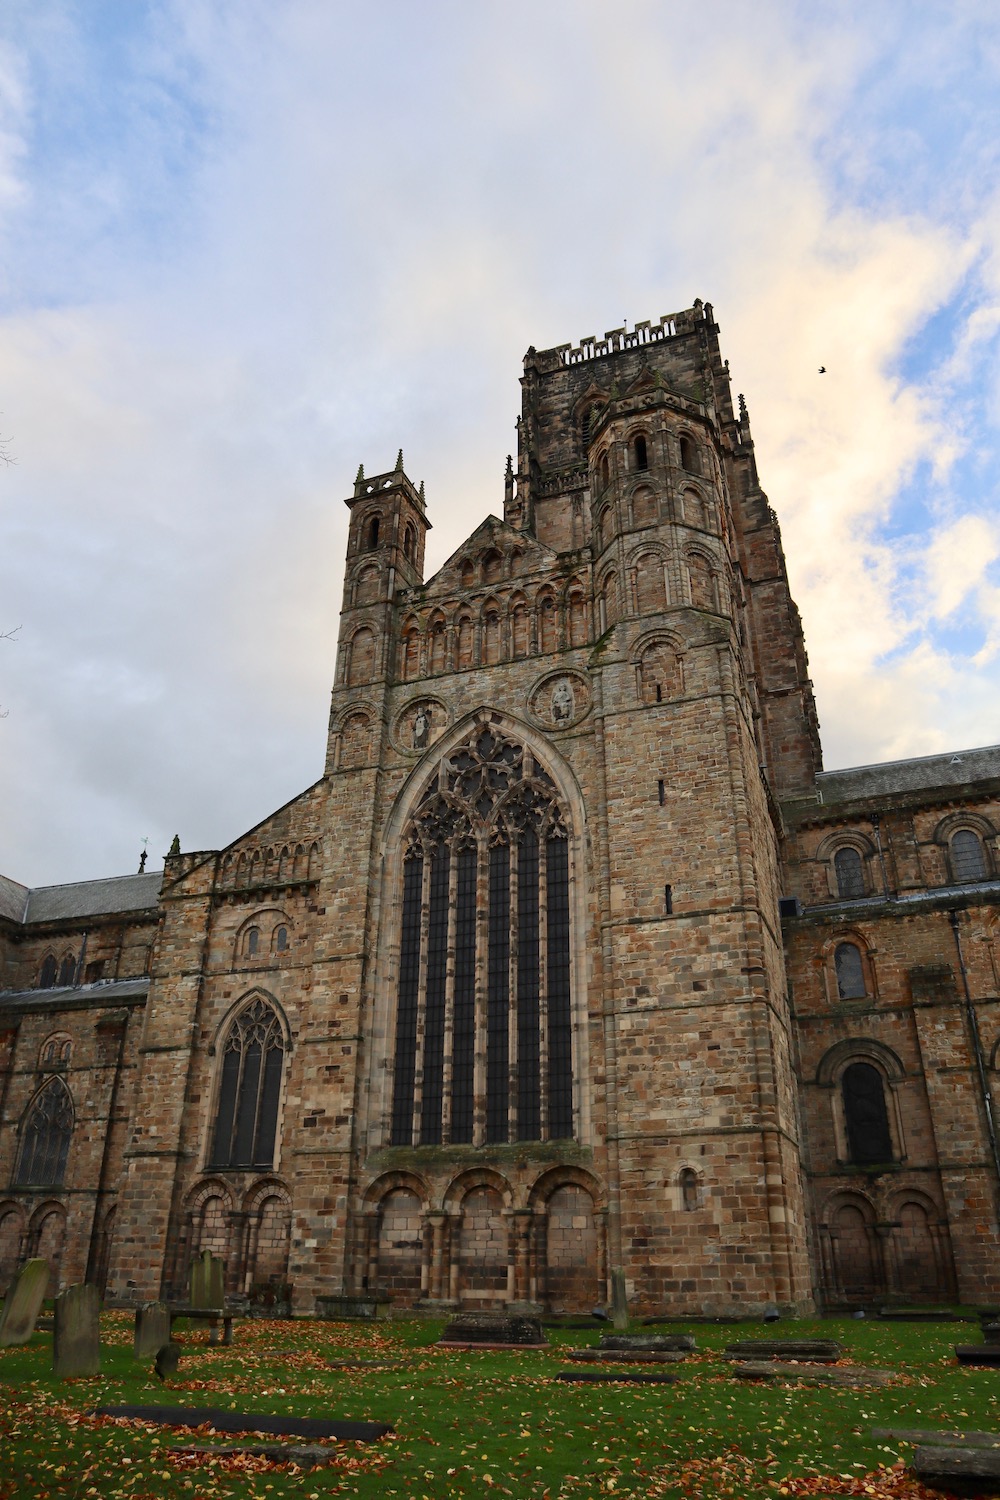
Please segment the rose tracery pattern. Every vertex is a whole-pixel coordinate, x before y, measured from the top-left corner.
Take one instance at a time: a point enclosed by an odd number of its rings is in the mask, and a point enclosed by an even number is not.
[[[530,749],[493,728],[478,725],[466,742],[443,758],[403,832],[404,857],[391,1138],[395,1146],[564,1138],[573,1134],[568,825],[554,780]]]

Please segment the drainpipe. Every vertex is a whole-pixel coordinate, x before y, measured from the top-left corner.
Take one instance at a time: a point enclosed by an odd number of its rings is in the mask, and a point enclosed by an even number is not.
[[[876,843],[885,899],[889,899],[889,886],[883,848],[880,833],[880,813],[874,812],[870,819]]]
[[[952,927],[965,999],[966,1010],[978,1075],[993,1163],[1000,1185],[1000,1155],[992,1099],[989,1087],[977,1016],[972,1001],[960,937],[958,911],[952,908],[949,912],[949,919]]]

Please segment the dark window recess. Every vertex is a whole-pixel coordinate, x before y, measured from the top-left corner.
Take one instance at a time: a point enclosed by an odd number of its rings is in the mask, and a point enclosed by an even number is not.
[[[85,972],[85,983],[94,983],[104,978],[105,960],[97,960],[87,964]]]
[[[474,1092],[476,916],[477,854],[475,848],[464,848],[457,855],[456,887],[455,958],[453,1036],[452,1042],[451,1141],[457,1143],[472,1143],[473,1137]]]
[[[446,846],[434,850],[431,863],[425,1015],[420,1144],[436,1145],[441,1143],[445,1025],[446,982],[449,903],[450,851]]]
[[[699,1205],[699,1188],[697,1174],[692,1168],[683,1169],[680,1175],[680,1182],[683,1210],[688,1211],[695,1211]]]
[[[978,836],[971,830],[964,829],[956,832],[951,839],[951,851],[954,879],[958,882],[971,882],[985,880],[986,872],[983,848]]]
[[[259,937],[260,935],[258,927],[252,927],[247,931],[246,946],[246,951],[248,956],[252,957],[257,955],[259,946]]]
[[[662,684],[658,682],[655,685],[655,698],[656,702],[662,702]]]
[[[287,949],[288,945],[288,941],[287,928],[283,925],[276,928],[275,939],[275,945],[276,951],[283,951]]]
[[[862,860],[857,850],[848,847],[838,850],[834,858],[834,867],[839,897],[845,900],[860,898],[865,895],[865,884]]]
[[[876,1164],[890,1162],[893,1156],[882,1074],[873,1065],[857,1061],[846,1068],[841,1081],[850,1160],[858,1164]]]
[[[697,474],[699,470],[696,449],[691,439],[683,435],[680,439],[680,453],[681,467],[687,472]]]
[[[546,846],[546,874],[548,1043],[548,1134],[551,1139],[567,1139],[573,1136],[572,1050],[570,975],[568,846],[565,838],[548,838]]]
[[[57,959],[52,955],[47,955],[42,964],[39,983],[41,988],[50,988],[56,985],[58,970]]]
[[[255,1000],[236,1016],[227,1036],[223,1056],[214,1140],[209,1165],[215,1167],[273,1167],[283,1054],[283,1042],[278,1018],[272,1007],[261,1000]]]
[[[518,921],[517,1010],[518,1057],[517,1074],[517,1139],[536,1140],[540,1135],[539,1061],[539,920],[538,877],[539,855],[538,840],[533,830],[524,830],[518,852]]]
[[[665,915],[671,915],[673,910],[672,897],[672,887],[669,883],[664,886],[664,893]]]
[[[403,906],[396,1036],[392,1141],[393,1145],[410,1145],[412,1138],[420,953],[420,926],[423,861],[419,856],[407,861],[404,868]]]
[[[844,942],[836,947],[834,958],[839,997],[843,999],[862,998],[866,996],[866,991],[863,962],[860,951],[855,944]]]
[[[661,778],[658,782],[658,797],[659,805],[663,806],[665,803],[665,782]]]
[[[645,436],[640,435],[635,438],[633,443],[634,465],[636,470],[645,471],[648,467],[647,442]]]
[[[54,1079],[43,1087],[30,1106],[22,1128],[22,1143],[15,1176],[15,1186],[39,1186],[58,1187],[62,1185],[73,1127],[73,1109],[69,1092],[61,1079]]]
[[[377,516],[372,518],[368,524],[366,540],[366,550],[374,550],[378,547],[380,530],[380,521]]]
[[[489,854],[488,985],[486,1134],[488,1143],[501,1142],[508,1140],[509,992],[510,939],[509,849],[508,845],[493,845]]]
[[[76,959],[72,956],[65,956],[61,963],[58,982],[60,986],[71,986],[74,982],[76,971]]]

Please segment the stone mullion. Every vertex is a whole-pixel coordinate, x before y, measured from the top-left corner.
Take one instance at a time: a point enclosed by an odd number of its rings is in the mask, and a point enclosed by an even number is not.
[[[426,996],[431,875],[433,863],[432,850],[426,850],[423,857],[421,875],[420,948],[415,1049],[413,1110],[411,1130],[411,1144],[419,1142],[422,1107],[424,1047],[426,1024]]]
[[[481,1147],[486,1141],[487,1055],[488,1037],[489,891],[489,837],[481,834],[477,841],[476,952],[474,1074],[473,1101],[473,1144]]]
[[[510,842],[509,875],[509,942],[508,985],[508,1088],[507,1141],[517,1140],[518,1028],[519,895],[519,842]]]
[[[451,1137],[451,1120],[453,1053],[454,999],[456,954],[458,851],[454,843],[450,847],[448,897],[448,924],[446,944],[445,1007],[442,1067],[442,1096],[441,1139],[443,1144],[449,1144]]]
[[[548,1049],[548,984],[547,877],[548,841],[547,834],[540,830],[538,838],[539,848],[538,877],[538,998],[539,1054],[539,1133],[541,1139],[548,1139],[550,1135],[548,1124],[549,1092]]]

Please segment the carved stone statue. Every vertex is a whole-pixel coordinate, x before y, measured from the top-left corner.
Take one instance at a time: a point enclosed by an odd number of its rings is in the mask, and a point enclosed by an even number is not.
[[[413,726],[413,745],[415,749],[425,748],[428,743],[430,727],[430,717],[427,708],[421,705],[417,711]]]
[[[560,678],[552,690],[551,707],[552,717],[557,723],[568,722],[573,718],[575,707],[575,700],[572,686],[568,678]]]

